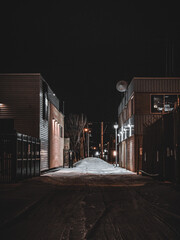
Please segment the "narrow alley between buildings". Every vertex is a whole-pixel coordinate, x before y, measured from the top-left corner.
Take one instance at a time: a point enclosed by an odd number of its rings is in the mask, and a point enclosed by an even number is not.
[[[16,184],[2,184],[0,191],[0,235],[2,240],[13,239],[23,240],[50,239],[99,239],[97,240],[106,239],[110,240],[117,239],[180,239],[180,192],[178,187],[168,182],[159,182],[151,178],[137,175],[131,172],[109,164],[102,160],[97,158],[86,158],[75,164],[74,168],[62,168],[54,172],[49,172],[40,177],[26,180]]]

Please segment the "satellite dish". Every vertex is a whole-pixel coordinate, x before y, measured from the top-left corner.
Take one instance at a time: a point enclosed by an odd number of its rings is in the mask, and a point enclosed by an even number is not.
[[[117,81],[116,87],[117,91],[121,92],[125,92],[127,89],[128,83],[126,81],[122,80],[118,82]]]

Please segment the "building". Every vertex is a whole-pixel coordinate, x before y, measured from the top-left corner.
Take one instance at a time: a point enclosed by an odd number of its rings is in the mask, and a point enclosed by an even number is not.
[[[119,151],[119,162],[121,167],[128,169],[135,172],[142,169],[143,138],[143,128],[150,125],[163,116],[161,115],[171,112],[174,108],[174,104],[179,104],[180,92],[180,78],[170,77],[152,78],[138,77],[134,77],[128,87],[120,104],[118,108],[118,123],[119,127],[118,129]]]
[[[63,166],[63,159],[64,137],[64,116],[59,110],[59,100],[53,92],[48,84],[39,73],[31,74],[0,74],[0,119],[6,119],[6,125],[8,129],[8,124],[13,126],[16,131],[23,134],[40,139],[41,144],[40,157],[41,157],[40,164],[40,170],[43,171],[52,168]]]
[[[153,124],[149,126],[144,128],[143,137],[143,151],[142,172],[146,174],[151,176],[155,176],[160,179],[165,180],[172,181],[180,184],[180,106],[175,106],[174,111],[168,114],[165,114]]]

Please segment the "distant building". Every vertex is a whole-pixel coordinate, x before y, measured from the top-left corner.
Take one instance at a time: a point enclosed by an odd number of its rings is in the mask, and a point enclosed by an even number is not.
[[[48,84],[39,73],[35,74],[0,74],[0,119],[6,119],[6,127],[8,130],[8,124],[18,132],[40,139],[41,145],[41,149],[40,154],[41,158],[40,165],[40,169],[41,171],[56,167],[63,166],[63,159],[64,137],[64,116],[59,110],[59,101],[53,92]]]
[[[180,98],[180,78],[170,77],[152,78],[138,77],[134,77],[128,87],[120,104],[118,110],[118,121],[119,129],[118,127],[119,151],[119,158],[120,166],[124,168],[128,169],[132,171],[138,171],[142,169],[143,138],[143,127],[148,126],[155,122],[158,119],[162,117],[162,115],[170,112],[174,109],[174,105],[179,104]]]

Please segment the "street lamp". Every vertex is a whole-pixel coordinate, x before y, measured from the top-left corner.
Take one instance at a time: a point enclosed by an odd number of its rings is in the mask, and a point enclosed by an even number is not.
[[[118,124],[116,123],[114,124],[115,134],[115,149],[116,153],[115,158],[116,166],[117,168],[117,134]]]
[[[87,140],[87,157],[89,157],[89,134],[90,132],[88,128],[84,128],[84,132],[86,132],[87,136],[86,134]]]

